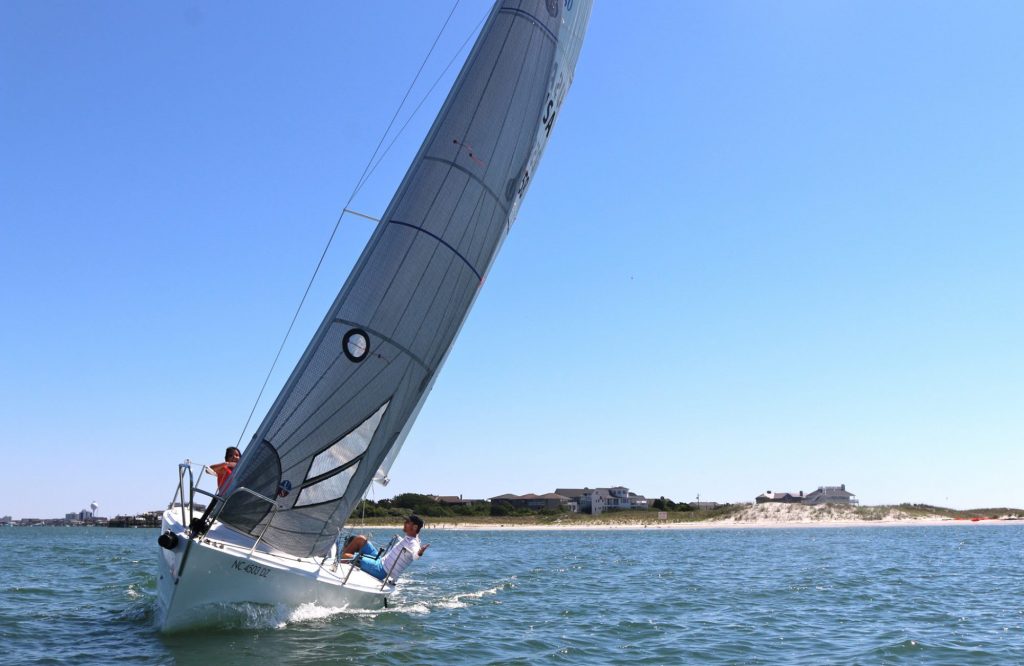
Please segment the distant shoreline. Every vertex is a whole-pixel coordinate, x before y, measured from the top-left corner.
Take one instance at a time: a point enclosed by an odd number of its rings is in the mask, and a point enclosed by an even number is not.
[[[441,529],[475,531],[500,530],[561,530],[565,531],[725,529],[894,526],[926,526],[980,524],[1024,524],[1024,511],[1017,509],[984,509],[961,511],[917,505],[907,505],[867,507],[848,505],[814,505],[767,503],[739,506],[725,514],[707,512],[668,513],[660,521],[653,512],[614,512],[595,516],[576,514],[545,516],[476,517],[458,516],[424,517],[427,523],[425,529]],[[352,521],[346,528],[351,530],[401,527],[393,517],[378,517]]]
[[[901,519],[896,520],[844,520],[749,522],[718,520],[683,522],[634,522],[577,524],[482,523],[443,521],[427,521],[423,530],[468,531],[592,531],[654,530],[759,529],[873,527],[908,527],[996,525],[1024,525],[1024,519],[986,519],[977,521],[952,519]],[[382,529],[402,529],[402,524],[346,524],[346,530],[352,531]]]
[[[924,526],[978,524],[1024,524],[1024,510],[1012,508],[985,508],[961,510],[918,504],[868,506],[852,505],[810,505],[779,503],[728,505],[709,510],[665,512],[660,520],[656,511],[617,511],[594,515],[564,512],[501,516],[473,515],[432,516],[426,513],[422,514],[428,529],[479,531],[495,530],[580,531],[667,529],[671,530],[883,526]],[[61,519],[25,519],[13,522],[20,527],[40,526],[158,528],[163,511],[151,511],[135,516],[118,516],[112,519],[98,518],[84,522]],[[402,517],[412,510],[395,508],[391,515],[361,518],[353,515],[345,530],[400,529]]]

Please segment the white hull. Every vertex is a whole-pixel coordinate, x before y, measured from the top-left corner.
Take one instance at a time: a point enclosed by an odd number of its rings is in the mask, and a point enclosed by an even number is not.
[[[166,510],[163,519],[163,532],[170,531],[179,537],[173,551],[160,547],[158,582],[158,627],[165,632],[205,624],[218,615],[225,605],[240,603],[270,604],[291,607],[312,603],[330,608],[377,609],[385,607],[387,597],[394,589],[393,583],[386,585],[358,568],[344,563],[332,572],[330,562],[321,568],[319,558],[295,558],[262,545],[250,554],[254,539],[216,522],[202,541],[190,541],[184,534],[181,507]],[[192,519],[186,506],[185,520]]]

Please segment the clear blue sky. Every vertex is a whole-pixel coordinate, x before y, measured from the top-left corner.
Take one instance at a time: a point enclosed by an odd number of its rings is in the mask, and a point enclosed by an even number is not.
[[[377,499],[407,490],[482,497],[620,483],[647,495],[749,501],[759,492],[844,483],[867,504],[912,501],[955,506],[1024,505],[1024,226],[1024,40],[1024,5],[1013,2],[598,2],[570,94],[516,225],[409,440]],[[53,517],[99,501],[103,515],[160,508],[172,494],[176,463],[187,457],[213,463],[235,442],[334,221],[452,4],[448,3],[100,3],[12,1],[0,3],[0,413],[7,484],[0,515]],[[371,222],[347,216],[255,419],[267,409],[371,231]],[[456,66],[436,89],[354,203],[360,211],[381,214],[446,92]],[[487,10],[482,2],[464,1],[411,98],[417,103]]]

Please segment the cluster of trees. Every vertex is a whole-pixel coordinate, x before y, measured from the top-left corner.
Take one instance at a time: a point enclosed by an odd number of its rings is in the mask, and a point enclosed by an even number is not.
[[[524,516],[556,514],[567,510],[533,510],[526,508],[515,507],[506,501],[482,502],[460,505],[449,505],[438,502],[433,496],[416,493],[403,493],[392,498],[377,501],[365,500],[355,509],[354,516],[379,517],[401,517],[413,513],[429,517],[472,516]],[[685,502],[675,502],[663,496],[650,502],[650,508],[659,511],[687,512],[695,510],[693,506]]]
[[[483,516],[490,515],[491,506],[485,502],[453,506],[440,503],[431,496],[415,493],[402,493],[390,499],[383,499],[376,502],[369,500],[363,500],[352,515],[364,515],[368,517],[399,517],[414,513],[424,516],[431,517],[462,516]]]
[[[653,500],[650,504],[650,508],[659,511],[679,511],[683,512],[692,511],[695,509],[690,504],[683,502],[678,503],[661,496],[660,498]]]
[[[390,499],[385,499],[375,502],[371,500],[363,500],[353,513],[354,516],[379,517],[401,517],[413,513],[428,517],[475,516],[527,516],[559,513],[559,511],[542,510],[538,511],[515,507],[508,503],[500,500],[493,502],[481,502],[459,505],[448,505],[436,501],[433,496],[414,493],[402,493]]]

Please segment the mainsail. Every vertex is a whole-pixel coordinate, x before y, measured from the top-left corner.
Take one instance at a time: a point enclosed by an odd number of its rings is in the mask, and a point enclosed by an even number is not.
[[[591,0],[498,0],[440,112],[389,206],[327,315],[248,446],[234,474],[227,494],[244,487],[277,500],[277,509],[253,495],[235,491],[219,516],[224,523],[262,539],[284,552],[300,557],[325,553],[376,474],[385,474],[412,425],[517,213],[572,78],[591,8]]]

